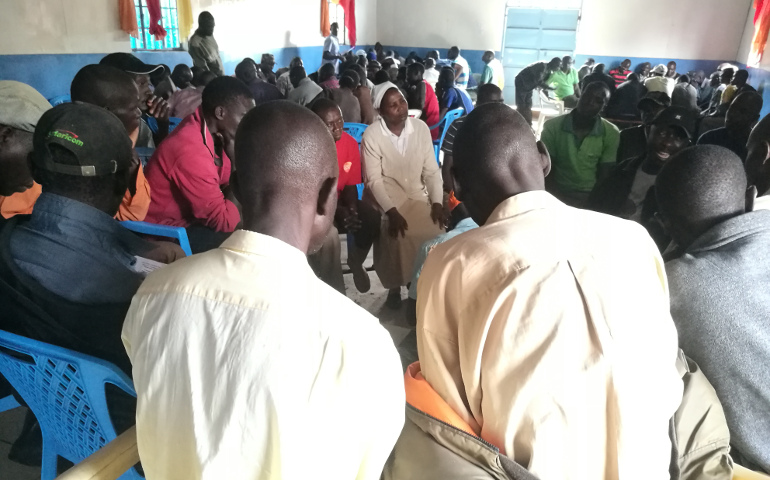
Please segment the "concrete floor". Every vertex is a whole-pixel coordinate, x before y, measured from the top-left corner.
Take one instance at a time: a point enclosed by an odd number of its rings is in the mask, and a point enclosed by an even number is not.
[[[404,369],[409,364],[417,360],[416,331],[406,325],[406,309],[404,304],[398,310],[387,308],[385,304],[388,292],[382,285],[374,271],[369,271],[371,286],[370,291],[362,294],[357,291],[353,283],[352,275],[347,272],[344,276],[347,294],[350,299],[378,318],[385,329],[390,333],[399,352]],[[21,407],[0,413],[0,480],[29,480],[40,479],[40,468],[28,467],[12,462],[7,458],[10,447],[20,433],[26,412],[26,408]],[[341,243],[343,264],[347,260],[346,242],[343,235]],[[364,266],[371,267],[372,261],[371,253]],[[406,298],[406,288],[402,288],[402,298]]]

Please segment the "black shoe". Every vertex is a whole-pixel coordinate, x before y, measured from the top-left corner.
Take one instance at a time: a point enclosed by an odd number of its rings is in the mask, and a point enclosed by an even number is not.
[[[402,303],[401,296],[401,288],[395,289],[390,289],[386,302],[386,306],[391,309],[395,310],[400,308]]]

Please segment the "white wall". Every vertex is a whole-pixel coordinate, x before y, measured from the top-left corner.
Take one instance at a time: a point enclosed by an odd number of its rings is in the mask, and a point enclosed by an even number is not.
[[[100,53],[118,51],[131,51],[128,36],[119,29],[117,0],[0,0],[0,54],[83,53]]]
[[[118,0],[0,0],[0,54],[13,54],[104,53],[118,51],[130,51],[129,37],[119,29]],[[288,47],[322,46],[324,40],[320,32],[320,0],[192,0],[194,19],[201,10],[210,10],[215,16],[218,28],[215,35],[222,51],[229,56],[242,57],[253,53]],[[357,0],[358,44],[373,44],[376,40],[376,0]]]
[[[377,10],[378,41],[385,45],[392,46],[447,48],[456,44],[462,49],[499,51],[502,44],[503,26],[506,0],[378,0]]]
[[[732,60],[736,58],[745,27],[746,17],[753,0],[584,0],[582,18],[577,40],[577,53],[586,55],[718,60]],[[386,45],[447,48],[454,44],[464,49],[483,50],[488,49],[501,50],[506,0],[478,0],[472,3],[465,0],[380,0],[377,9],[379,41]],[[544,8],[548,1],[531,2]]]
[[[584,0],[582,20],[578,37],[578,52],[584,54],[614,56],[717,60],[732,60],[736,58],[745,27],[747,13],[753,0],[624,0],[620,2],[612,0]]]

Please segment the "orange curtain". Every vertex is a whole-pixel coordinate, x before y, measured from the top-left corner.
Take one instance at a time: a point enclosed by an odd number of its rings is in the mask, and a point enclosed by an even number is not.
[[[764,0],[756,0],[755,5],[756,10],[755,17],[755,29],[750,56],[747,62],[749,66],[755,67],[759,67],[761,61],[764,53],[770,31],[770,1]]]
[[[121,30],[133,37],[138,39],[138,25],[136,17],[136,12],[133,0],[118,0],[119,6],[119,12],[120,26]]]
[[[328,0],[321,0],[321,12],[320,29],[323,37],[328,37],[330,34],[330,24],[329,11]]]

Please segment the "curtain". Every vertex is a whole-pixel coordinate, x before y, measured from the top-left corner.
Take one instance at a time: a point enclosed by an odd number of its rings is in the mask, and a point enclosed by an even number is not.
[[[177,0],[177,7],[179,31],[179,37],[182,41],[187,40],[191,33],[194,22],[191,4],[190,0]]]
[[[759,67],[767,42],[770,31],[770,1],[766,0],[758,0],[754,3],[757,9],[755,15],[755,29],[751,51],[747,64],[753,67]]]
[[[321,9],[320,30],[324,38],[330,36],[330,26],[329,11],[328,0],[321,0]]]
[[[162,24],[162,17],[160,4],[160,0],[145,0],[150,18],[149,33],[153,35],[156,41],[162,40],[166,37],[167,33]]]
[[[348,35],[349,44],[354,48],[356,45],[357,37],[356,32],[355,9],[355,0],[339,0],[339,3],[342,7],[345,13],[345,25]]]
[[[119,17],[121,30],[133,37],[138,39],[138,25],[136,16],[136,12],[133,0],[118,0],[119,6]]]

